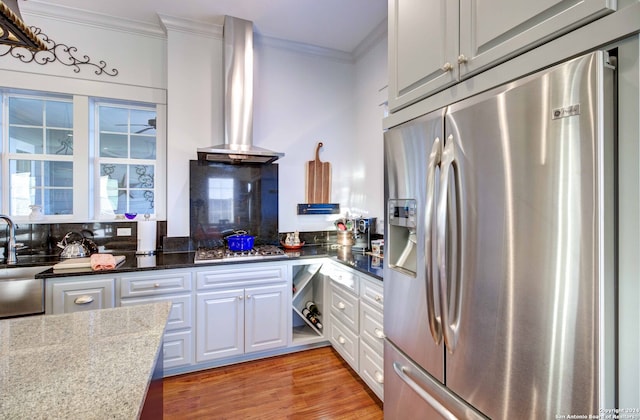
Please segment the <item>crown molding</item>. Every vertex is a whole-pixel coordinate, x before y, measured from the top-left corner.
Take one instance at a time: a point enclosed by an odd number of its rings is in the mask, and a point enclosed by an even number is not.
[[[168,32],[169,30],[209,37],[211,38],[222,39],[223,35],[223,25],[198,21],[162,14],[158,14],[160,22],[165,32]]]
[[[357,61],[373,48],[379,42],[388,37],[388,21],[386,17],[369,33],[359,45],[357,45],[353,52],[354,60]]]
[[[35,16],[98,28],[118,31],[152,37],[167,38],[160,25],[126,19],[69,7],[48,4],[38,0],[30,0],[26,2],[21,2],[20,7],[21,14],[28,16]]]
[[[257,35],[254,40],[259,44],[265,46],[294,52],[307,55],[320,57],[340,62],[353,64],[355,61],[352,53],[343,51],[292,41],[272,37]]]

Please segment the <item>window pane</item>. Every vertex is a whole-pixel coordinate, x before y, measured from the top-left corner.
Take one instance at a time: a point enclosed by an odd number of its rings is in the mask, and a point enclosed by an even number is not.
[[[104,134],[104,133],[100,135],[100,157],[127,158],[128,156],[127,135],[111,134]]]
[[[30,211],[29,205],[36,203],[35,196],[36,176],[34,173],[38,162],[19,160],[10,160],[9,164],[10,168],[10,211],[11,215],[28,215]]]
[[[130,172],[129,177],[129,188],[154,188],[154,165],[129,165]]]
[[[73,128],[73,110],[72,103],[68,102],[52,101],[47,101],[45,105],[46,109],[46,124],[48,127],[67,128]]]
[[[47,129],[47,141],[46,152],[47,154],[64,155],[73,155],[73,140],[72,131],[68,130],[52,129]]]
[[[156,132],[156,115],[154,111],[142,110],[138,110],[132,109],[130,114],[131,122],[131,134],[142,134],[155,136]]]
[[[73,214],[73,189],[44,189],[45,203],[43,211],[45,214],[60,215],[64,215]]]
[[[155,137],[148,136],[132,135],[131,138],[131,159],[147,159],[152,160],[156,158],[156,141]]]
[[[9,99],[9,125],[26,125],[43,126],[43,108],[44,104],[42,100],[11,97]]]
[[[51,187],[66,187],[73,188],[73,162],[44,161],[44,185]]]
[[[99,131],[117,132],[124,133],[128,132],[128,109],[103,106],[99,106]]]
[[[106,177],[113,182],[108,185],[115,185],[115,188],[121,189],[126,187],[126,181],[127,165],[111,164],[100,164],[100,171],[101,177]]]
[[[152,190],[134,190],[130,192],[129,212],[135,212],[141,214],[150,213],[150,214],[154,212],[154,194]]]
[[[10,168],[11,183],[11,187],[24,187],[26,184],[28,188],[34,186],[38,186],[42,185],[38,182],[40,179],[40,169],[39,167],[40,161],[22,160],[10,160],[9,164]],[[24,183],[26,179],[30,180],[28,184]],[[17,184],[12,181],[16,178]]]
[[[39,154],[43,154],[43,132],[41,128],[9,127],[9,152],[12,153]]]

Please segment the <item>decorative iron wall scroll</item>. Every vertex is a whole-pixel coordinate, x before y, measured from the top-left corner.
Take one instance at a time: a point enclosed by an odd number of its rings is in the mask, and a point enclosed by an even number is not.
[[[48,49],[41,51],[33,51],[23,47],[5,45],[1,46],[7,49],[3,51],[0,47],[0,57],[10,55],[26,63],[34,62],[41,65],[45,65],[49,63],[57,61],[64,65],[73,68],[74,73],[79,73],[82,66],[88,66],[94,69],[95,75],[117,76],[118,70],[114,68],[109,70],[106,62],[101,60],[97,64],[91,61],[90,57],[86,55],[77,56],[77,48],[66,44],[58,43],[51,39],[39,28],[30,26],[34,33],[44,42]]]

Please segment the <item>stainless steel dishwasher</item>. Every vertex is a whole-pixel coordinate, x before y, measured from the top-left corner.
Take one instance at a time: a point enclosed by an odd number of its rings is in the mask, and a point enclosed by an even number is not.
[[[44,279],[35,279],[35,275],[51,267],[49,266],[5,266],[0,269],[0,318],[44,314]]]

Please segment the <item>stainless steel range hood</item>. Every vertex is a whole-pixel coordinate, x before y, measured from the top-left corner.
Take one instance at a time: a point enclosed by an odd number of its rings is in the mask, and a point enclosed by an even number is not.
[[[198,159],[216,162],[235,163],[257,163],[264,164],[273,162],[285,154],[253,146],[253,22],[229,16],[225,16],[224,25],[224,81],[225,97],[224,101],[225,123],[225,143],[198,149]]]

